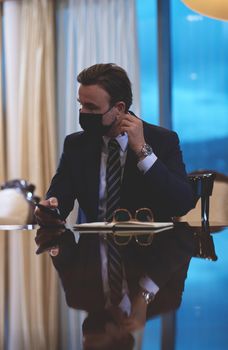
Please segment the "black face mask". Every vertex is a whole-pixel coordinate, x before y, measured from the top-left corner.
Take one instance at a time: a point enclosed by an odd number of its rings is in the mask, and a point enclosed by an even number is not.
[[[84,113],[80,111],[79,112],[79,121],[80,125],[84,131],[91,134],[95,136],[102,136],[106,134],[110,130],[112,126],[115,121],[110,125],[103,125],[102,122],[102,118],[104,114],[105,114],[111,110],[112,106],[108,111],[103,114]]]

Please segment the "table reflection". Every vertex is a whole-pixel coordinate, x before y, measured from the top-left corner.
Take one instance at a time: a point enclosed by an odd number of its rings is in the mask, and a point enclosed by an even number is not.
[[[121,251],[126,275],[129,299],[131,304],[129,314],[120,307],[114,307],[108,303],[103,286],[100,256],[100,241],[112,233],[81,233],[76,241],[74,232],[69,229],[61,228],[57,230],[42,228],[38,230],[35,238],[38,246],[36,253],[39,254],[48,251],[60,278],[64,290],[67,306],[79,310],[86,310],[88,314],[83,324],[82,329],[84,337],[84,349],[94,349],[98,348],[105,349],[133,349],[135,332],[142,330],[144,323],[137,313],[132,313],[134,306],[134,297],[137,292],[139,279],[143,276],[148,276],[158,285],[159,290],[151,304],[148,305],[146,315],[147,320],[156,316],[175,310],[180,306],[189,264],[192,257],[213,258],[215,256],[213,240],[209,233],[202,230],[195,232],[194,228],[185,223],[179,223],[172,229],[157,233],[149,232],[142,232],[141,235],[133,232],[123,233],[124,245],[121,241],[121,231],[113,237],[121,247]],[[141,245],[140,239],[144,240]],[[96,345],[92,347],[91,342]]]
[[[225,257],[220,242],[227,242],[224,230],[225,225],[203,226],[199,224],[176,223],[172,229],[160,232],[120,232],[114,237],[120,243],[126,275],[127,287],[130,303],[128,313],[120,307],[107,304],[107,294],[103,284],[101,268],[100,241],[112,233],[84,232],[80,233],[68,228],[42,228],[26,226],[20,231],[18,226],[8,232],[5,225],[0,232],[1,247],[1,288],[0,299],[1,309],[0,320],[1,346],[4,350],[19,349],[32,349],[38,346],[44,349],[111,349],[148,349],[142,346],[144,326],[161,315],[162,321],[162,341],[169,339],[167,350],[174,343],[176,335],[175,310],[183,308],[183,302],[189,294],[200,296],[202,286],[201,279],[207,276],[222,282],[209,285],[218,291],[213,295],[221,295],[216,301],[218,310],[228,315],[221,296],[228,292],[225,283],[227,279],[226,275],[217,273],[224,265]],[[140,277],[148,275],[160,287],[154,299],[148,306],[145,319],[132,311]],[[195,288],[187,282],[193,278],[191,267],[196,260],[202,262],[197,270],[199,278]],[[59,298],[55,275],[60,282],[63,293],[63,301]],[[210,268],[206,276],[202,274],[206,265],[205,259],[209,260]],[[74,321],[65,321],[70,317],[67,310],[75,312]],[[70,333],[75,339],[74,343],[68,339]],[[203,302],[195,298],[196,306]],[[207,298],[208,293],[204,292],[203,297]],[[168,315],[168,324],[164,315]],[[189,318],[192,312],[188,310]],[[221,289],[219,283],[224,284]]]

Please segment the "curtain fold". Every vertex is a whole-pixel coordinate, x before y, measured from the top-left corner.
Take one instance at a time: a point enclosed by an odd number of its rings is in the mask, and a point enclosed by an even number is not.
[[[18,146],[19,142],[19,135],[18,130],[19,126],[18,117],[18,94],[20,62],[20,46],[21,42],[20,33],[20,10],[21,6],[20,2],[16,0],[6,1],[3,4],[4,26],[3,34],[4,42],[4,61],[5,83],[5,97],[6,101],[5,112],[5,146],[4,144],[6,167],[7,179],[17,178],[19,175],[19,150]]]
[[[19,86],[19,114],[20,156],[19,154],[20,173],[23,178],[27,178],[36,185],[36,193],[42,197],[45,193],[55,170],[56,162],[56,151],[55,100],[54,45],[54,23],[53,0],[23,0],[22,4],[21,27],[21,37],[23,38],[21,46],[21,66]]]
[[[4,3],[4,11],[5,23],[4,34],[6,65],[6,89],[7,137],[7,160],[8,178],[23,178],[36,185],[36,194],[43,197],[55,170],[56,164],[55,81],[54,38],[54,0],[23,0],[22,2],[12,1]],[[41,349],[58,349],[58,291],[56,273],[47,254],[35,256],[36,246],[34,240],[35,232],[10,232],[8,257],[9,263],[8,277],[9,281],[9,292],[8,301],[9,313],[7,349],[14,350]]]
[[[1,284],[0,292],[0,349],[4,349],[5,335],[6,328],[5,325],[5,317],[6,291],[6,271],[5,256],[6,242],[5,233],[4,231],[0,231],[0,279],[0,286]]]
[[[5,153],[5,123],[3,115],[3,99],[2,92],[3,94],[2,83],[2,68],[0,70],[0,184],[4,182],[6,177],[6,172]],[[0,4],[0,67],[2,67],[2,8],[2,4]]]
[[[0,231],[0,287],[1,285],[0,292],[0,349],[4,349],[5,333],[5,324],[4,319],[5,313],[6,281],[6,266],[5,262],[6,254],[6,236],[4,231]],[[2,85],[2,69],[0,69],[0,186],[5,180],[6,171],[5,156],[5,132],[4,134],[5,125],[3,115],[3,108]],[[0,4],[0,67],[2,67],[2,4]]]

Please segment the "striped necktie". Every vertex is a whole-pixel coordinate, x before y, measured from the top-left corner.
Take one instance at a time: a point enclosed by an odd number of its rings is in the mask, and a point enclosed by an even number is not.
[[[107,197],[106,218],[107,221],[111,221],[113,216],[113,212],[119,207],[120,201],[121,176],[120,150],[120,148],[119,144],[115,139],[111,139],[108,144],[109,153],[108,156],[106,174]]]
[[[111,139],[108,145],[109,153],[107,163],[106,175],[107,195],[106,220],[111,221],[113,217],[113,212],[119,207],[120,201],[121,174],[120,152],[120,148],[119,143],[115,139]],[[117,305],[120,303],[122,296],[122,289],[123,273],[122,260],[120,252],[118,248],[113,241],[112,237],[108,237],[107,241],[108,247],[108,274],[110,290],[110,297],[112,304]]]

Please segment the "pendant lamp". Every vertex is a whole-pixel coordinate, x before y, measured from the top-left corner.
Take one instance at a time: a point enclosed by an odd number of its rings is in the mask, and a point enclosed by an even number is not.
[[[209,17],[222,20],[228,20],[228,0],[182,0],[183,3],[192,10]]]

